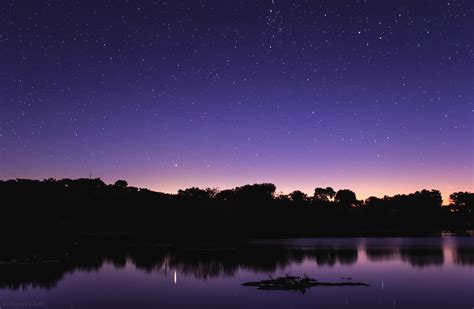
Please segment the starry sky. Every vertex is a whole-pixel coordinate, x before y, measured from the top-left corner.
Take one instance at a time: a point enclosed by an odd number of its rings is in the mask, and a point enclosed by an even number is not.
[[[287,1],[280,0],[150,1],[42,1],[26,0],[0,2],[0,178],[58,178],[99,177],[108,182],[125,179],[132,185],[167,192],[193,186],[227,188],[249,183],[271,182],[286,194],[298,188],[310,194],[318,186],[353,189],[362,198],[413,192],[424,188],[441,190],[445,199],[452,191],[473,190],[473,57],[474,1]]]

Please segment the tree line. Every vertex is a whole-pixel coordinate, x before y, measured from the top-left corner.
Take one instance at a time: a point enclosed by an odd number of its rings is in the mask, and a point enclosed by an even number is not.
[[[456,192],[450,195],[451,204],[443,206],[439,190],[423,190],[408,194],[399,194],[382,198],[372,197],[360,201],[352,190],[344,189],[336,191],[332,188],[315,188],[312,197],[299,190],[286,194],[276,194],[276,185],[269,183],[247,185],[225,190],[193,188],[179,190],[177,194],[168,194],[129,186],[123,179],[107,185],[100,179],[82,179],[56,179],[36,180],[21,179],[0,181],[2,229],[14,235],[53,234],[67,235],[88,232],[134,232],[144,237],[168,239],[217,238],[284,237],[323,236],[333,235],[356,236],[376,234],[416,234],[438,232],[442,230],[461,230],[472,229],[474,225],[474,194],[469,192]]]

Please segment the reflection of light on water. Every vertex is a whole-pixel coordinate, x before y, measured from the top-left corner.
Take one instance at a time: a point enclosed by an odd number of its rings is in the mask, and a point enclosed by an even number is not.
[[[174,284],[177,284],[177,273],[178,272],[174,271]]]

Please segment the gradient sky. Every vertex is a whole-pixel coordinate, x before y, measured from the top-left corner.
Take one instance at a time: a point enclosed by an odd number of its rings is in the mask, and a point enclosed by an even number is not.
[[[254,182],[272,182],[284,193],[299,189],[311,194],[316,186],[332,186],[336,189],[351,188],[361,198],[411,192],[425,188],[442,190],[445,200],[452,191],[473,190],[473,56],[474,2],[470,1],[246,1],[37,1],[1,1],[0,6],[0,178],[58,178],[99,177],[108,182],[126,178],[130,185],[168,192],[192,186],[227,188]]]

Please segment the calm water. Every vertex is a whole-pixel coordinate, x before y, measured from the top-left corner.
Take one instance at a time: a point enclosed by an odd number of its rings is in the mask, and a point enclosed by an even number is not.
[[[200,248],[174,249],[163,247],[130,246],[125,249],[100,247],[93,250],[86,248],[73,251],[65,261],[51,261],[41,264],[0,265],[0,308],[163,308],[186,307],[217,308],[225,307],[238,308],[291,308],[295,307],[328,308],[474,308],[474,238],[448,237],[444,238],[432,238],[306,239],[253,242],[247,246],[237,248],[205,249]],[[370,287],[313,287],[304,293],[284,291],[264,291],[240,285],[245,282],[267,279],[268,275],[277,276],[287,273],[299,275],[305,274],[321,281],[341,281],[341,277],[351,277],[356,281],[368,283]]]

